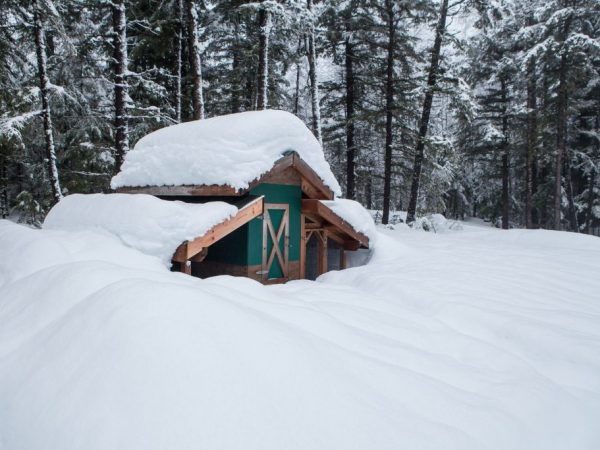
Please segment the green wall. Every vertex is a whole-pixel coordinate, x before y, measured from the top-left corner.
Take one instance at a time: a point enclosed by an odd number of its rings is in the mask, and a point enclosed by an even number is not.
[[[257,186],[249,192],[252,195],[265,195],[265,203],[286,203],[290,205],[289,239],[290,244],[289,255],[289,261],[298,261],[300,254],[300,233],[301,199],[302,194],[300,186],[292,185],[271,184],[265,183]],[[262,264],[262,243],[263,223],[262,218],[249,221],[248,250],[248,265]],[[277,226],[277,222],[273,225]]]
[[[259,216],[210,247],[206,260],[218,261],[226,263],[242,265],[260,265],[262,261],[262,251],[263,219]],[[300,186],[291,185],[271,184],[265,183],[257,186],[250,191],[250,195],[257,196],[265,195],[265,203],[286,203],[290,205],[289,240],[290,245],[289,252],[289,261],[298,261],[300,253],[301,203],[302,192]],[[274,263],[269,277],[278,277],[281,270],[276,263]],[[276,231],[281,216],[275,213],[272,218]]]

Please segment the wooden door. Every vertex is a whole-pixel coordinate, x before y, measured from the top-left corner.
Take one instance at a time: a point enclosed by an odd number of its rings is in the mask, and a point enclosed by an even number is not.
[[[289,276],[289,204],[280,203],[264,203],[263,231],[262,266],[263,281],[267,281],[274,282],[287,280]]]

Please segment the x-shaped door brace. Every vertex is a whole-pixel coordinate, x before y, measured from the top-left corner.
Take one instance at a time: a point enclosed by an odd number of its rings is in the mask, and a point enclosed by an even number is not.
[[[265,266],[263,269],[263,278],[268,279],[270,270],[275,257],[277,258],[283,273],[284,277],[288,278],[289,244],[289,204],[265,204],[264,213],[263,238],[263,263]],[[268,210],[283,210],[283,215],[276,233]],[[270,253],[267,259],[267,239],[269,235],[273,243]],[[280,241],[282,236],[284,236],[284,244],[283,255],[280,246]]]

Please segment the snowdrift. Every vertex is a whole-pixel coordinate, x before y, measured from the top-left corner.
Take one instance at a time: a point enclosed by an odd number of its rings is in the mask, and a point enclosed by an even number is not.
[[[0,220],[0,449],[11,449],[285,449],[591,449],[600,447],[600,301],[600,239],[564,233],[478,229],[466,226],[464,231],[442,234],[383,229],[369,266],[324,274],[318,282],[300,281],[267,288],[251,280],[224,277],[202,280],[167,271],[157,258],[135,250],[112,234],[89,231],[33,230]]]
[[[44,222],[44,229],[75,231],[95,230],[111,234],[118,238],[127,246],[158,258],[169,268],[173,254],[177,247],[184,241],[201,236],[214,226],[236,214],[238,210],[235,206],[222,202],[210,202],[203,204],[196,204],[164,200],[145,194],[75,194],[66,197],[52,208]]]

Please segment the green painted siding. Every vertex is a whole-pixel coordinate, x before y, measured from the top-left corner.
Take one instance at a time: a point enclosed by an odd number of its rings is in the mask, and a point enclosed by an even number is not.
[[[301,200],[302,193],[300,186],[292,185],[271,184],[265,183],[257,186],[249,192],[252,195],[265,195],[265,203],[288,203],[290,208],[289,229],[289,261],[298,261],[300,256]],[[248,265],[256,265],[262,263],[262,245],[263,223],[262,219],[257,218],[249,222],[248,249]],[[280,223],[278,219],[275,225],[276,227]]]
[[[248,247],[247,243],[248,239],[248,225],[244,225],[233,232],[229,235],[210,246],[206,260],[211,261],[215,261],[232,264],[243,265],[247,265],[248,255]]]
[[[262,253],[263,221],[261,217],[252,220],[210,247],[206,260],[241,265],[262,265]],[[258,196],[265,195],[265,203],[288,203],[290,208],[289,229],[289,240],[290,244],[289,255],[289,261],[298,261],[300,252],[300,238],[301,200],[302,194],[300,186],[273,184],[264,183],[257,186],[251,190],[250,195]],[[269,275],[270,278],[276,278],[283,275],[276,258]],[[281,212],[274,211],[271,215],[276,230],[281,220]],[[272,243],[268,242],[268,252]]]

